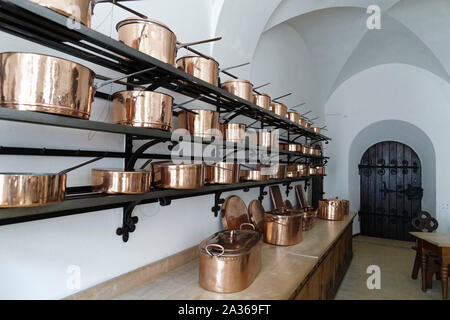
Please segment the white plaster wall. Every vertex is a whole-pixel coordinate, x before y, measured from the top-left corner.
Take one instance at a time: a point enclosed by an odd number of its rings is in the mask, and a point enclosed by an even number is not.
[[[346,198],[352,195],[352,210],[359,211],[359,194],[355,191],[359,183],[357,176],[357,167],[351,168],[355,164],[355,160],[350,159],[351,146],[354,140],[362,130],[374,123],[385,120],[398,120],[406,122],[420,129],[431,140],[436,156],[436,202],[434,207],[427,198],[424,202],[424,210],[436,210],[436,216],[440,224],[439,232],[448,232],[450,228],[450,221],[447,205],[450,200],[447,193],[450,172],[447,167],[450,158],[450,154],[446,146],[450,128],[446,124],[450,111],[450,85],[442,79],[431,73],[413,66],[398,64],[388,64],[372,68],[357,74],[342,84],[330,98],[326,105],[327,121],[333,141],[329,146],[328,154],[332,159],[329,164],[328,176],[325,182],[325,188],[326,196],[340,196]],[[371,135],[366,137],[366,150],[375,142],[389,138],[410,144],[419,154],[425,168],[423,180],[428,194],[432,188],[426,186],[429,180],[425,170],[429,171],[430,162],[434,161],[433,156],[420,144],[427,139],[413,140],[421,134],[416,133],[415,136],[407,136],[394,128],[380,133],[376,136]],[[358,140],[359,149],[363,149],[362,142]]]

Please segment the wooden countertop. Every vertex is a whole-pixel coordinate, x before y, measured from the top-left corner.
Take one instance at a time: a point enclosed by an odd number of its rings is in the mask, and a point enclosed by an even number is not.
[[[119,297],[117,299],[146,299],[201,300],[242,300],[247,299],[252,300],[289,299],[312,271],[321,258],[354,219],[355,214],[351,214],[342,221],[337,222],[316,219],[312,230],[303,233],[303,241],[295,246],[285,247],[274,246],[264,243],[262,247],[262,270],[250,287],[238,293],[222,294],[210,292],[200,287],[198,280],[199,261],[197,259]]]
[[[418,238],[426,241],[439,247],[450,247],[450,234],[448,233],[439,233],[419,232],[410,232],[410,234]]]

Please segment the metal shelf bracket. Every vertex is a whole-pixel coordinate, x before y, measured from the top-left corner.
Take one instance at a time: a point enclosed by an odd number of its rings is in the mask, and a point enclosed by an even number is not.
[[[221,198],[222,192],[219,191],[214,194],[214,207],[212,207],[212,212],[214,212],[214,216],[217,217],[219,216],[219,212],[221,211],[221,206],[225,201],[225,199]]]
[[[288,183],[285,183],[282,185],[286,187],[286,195],[288,198],[290,191],[294,188],[292,187],[290,182],[286,182]]]
[[[123,237],[122,238],[123,242],[128,242],[129,238],[129,234],[135,231],[136,227],[136,225],[139,221],[138,217],[134,216],[132,216],[132,213],[135,208],[140,202],[138,201],[130,203],[123,208],[123,223],[122,227],[116,230],[116,234]]]
[[[267,191],[264,191],[265,187],[266,186],[260,186],[260,194],[258,198],[258,199],[261,203],[263,201],[265,196],[267,196],[268,192],[267,194]]]

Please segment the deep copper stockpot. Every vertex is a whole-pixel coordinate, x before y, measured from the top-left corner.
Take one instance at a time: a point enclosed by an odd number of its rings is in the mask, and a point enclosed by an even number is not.
[[[166,131],[172,131],[172,123],[173,97],[163,93],[148,91],[120,91],[113,94],[114,118],[114,122],[118,124],[127,125],[137,127],[158,129]]]
[[[173,66],[175,66],[175,61],[177,53],[177,39],[175,34],[170,29],[170,28],[161,22],[151,19],[145,19],[138,17],[131,17],[119,22],[116,27],[119,35],[119,41],[135,49]]]
[[[205,177],[205,163],[197,164],[175,164],[171,162],[158,162],[153,164],[152,163],[153,173],[153,182],[155,187],[166,189],[195,189],[204,187]]]
[[[286,118],[287,112],[287,106],[282,103],[276,102],[272,102],[271,104],[270,111],[271,111],[276,114],[284,118]]]
[[[342,221],[344,218],[344,214],[342,205],[340,200],[336,199],[331,199],[327,200],[320,200],[317,214],[319,218],[326,220],[337,221]]]
[[[270,96],[264,93],[259,94],[254,92],[252,102],[257,105],[267,110],[270,110],[271,100]]]
[[[57,114],[89,120],[94,92],[93,84],[95,75],[93,71],[81,65],[71,61],[55,57],[31,53],[6,52],[0,54],[0,106],[17,110],[34,111]]]
[[[183,57],[177,60],[177,67],[187,73],[192,75],[213,85],[218,86],[219,72],[219,63],[211,57],[208,59],[204,57],[198,55],[190,54]]]
[[[221,87],[225,90],[243,99],[247,100],[251,102],[253,97],[252,94],[253,89],[253,85],[250,81],[241,79],[233,79],[224,82]]]
[[[216,137],[220,135],[219,121],[219,113],[211,110],[190,110],[193,112],[183,111],[178,115],[179,127],[187,130],[194,136],[205,138],[209,138]]]
[[[303,213],[295,210],[280,209],[265,213],[265,220],[266,230],[264,236],[264,241],[271,244],[282,246],[288,246],[298,244],[302,239],[302,229]]]
[[[240,175],[240,164],[232,162],[227,163],[225,162],[221,162],[206,167],[206,176],[205,181],[209,184],[219,184],[224,185],[231,184],[235,184],[239,183]]]
[[[151,171],[144,170],[126,171],[115,169],[92,169],[92,186],[94,192],[100,192],[110,194],[141,194],[149,192],[151,187],[152,176]]]
[[[246,124],[228,123],[226,124],[220,124],[220,130],[222,134],[224,140],[237,143],[245,143],[246,137]]]

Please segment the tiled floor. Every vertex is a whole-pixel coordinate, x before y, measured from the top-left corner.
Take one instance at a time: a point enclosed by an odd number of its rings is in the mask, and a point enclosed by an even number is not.
[[[441,288],[440,281],[433,280],[433,289],[429,289],[426,293],[421,291],[421,279],[420,274],[417,280],[411,279],[411,273],[415,255],[415,252],[411,249],[412,243],[393,240],[383,239],[361,236],[356,236],[353,242],[354,258],[349,268],[336,296],[336,300],[381,300],[385,299],[392,300],[427,300],[431,299],[436,300],[441,300]],[[370,275],[366,272],[368,266],[375,265],[380,266],[381,276],[381,289],[368,290],[366,282]]]

